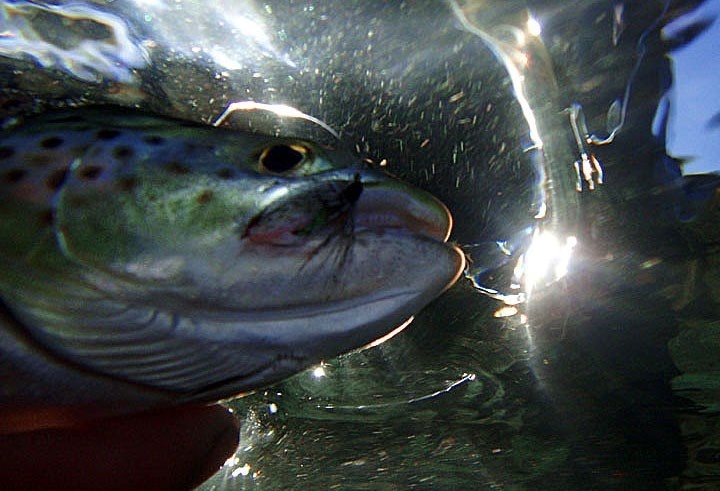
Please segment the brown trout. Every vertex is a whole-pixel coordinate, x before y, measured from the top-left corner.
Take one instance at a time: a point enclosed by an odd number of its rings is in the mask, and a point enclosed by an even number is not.
[[[115,108],[82,108],[45,114],[0,135],[0,412],[18,408],[93,407],[104,413],[130,412],[158,405],[222,399],[281,380],[317,362],[369,344],[403,324],[455,281],[465,265],[462,252],[448,241],[452,219],[446,207],[432,196],[382,173],[355,163],[350,155],[309,142],[222,129]]]

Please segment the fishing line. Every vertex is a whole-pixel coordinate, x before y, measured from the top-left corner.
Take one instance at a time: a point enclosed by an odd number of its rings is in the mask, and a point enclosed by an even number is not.
[[[446,387],[437,390],[431,393],[402,401],[377,404],[361,405],[333,405],[317,406],[318,408],[328,410],[364,410],[383,409],[396,406],[413,404],[432,399],[441,395],[449,392],[459,386],[469,382],[475,381],[476,377],[475,373],[464,373],[459,379],[450,381]]]

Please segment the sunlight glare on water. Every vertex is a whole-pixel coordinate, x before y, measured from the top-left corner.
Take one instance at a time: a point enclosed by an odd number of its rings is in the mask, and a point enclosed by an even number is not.
[[[148,54],[144,47],[133,41],[126,21],[118,16],[81,4],[57,5],[45,5],[35,2],[19,1],[15,2],[1,2],[0,7],[0,55],[20,59],[31,57],[44,67],[56,67],[64,68],[81,80],[94,82],[104,78],[125,83],[132,83],[136,81],[133,69],[148,66]],[[55,28],[49,28],[41,22],[50,18],[62,27],[62,32],[55,33]]]
[[[528,294],[536,287],[556,282],[566,276],[568,271],[568,265],[572,256],[573,250],[577,244],[577,239],[573,236],[566,237],[564,243],[553,234],[548,232],[537,232],[524,256],[519,260],[515,270],[515,276],[524,280],[525,287]]]

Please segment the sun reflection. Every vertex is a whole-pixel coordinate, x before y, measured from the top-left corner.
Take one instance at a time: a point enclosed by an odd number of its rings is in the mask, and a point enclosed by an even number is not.
[[[519,312],[517,307],[511,306],[504,306],[494,312],[493,316],[496,318],[502,318],[514,316]]]
[[[535,37],[539,36],[542,32],[542,27],[539,21],[530,15],[527,22],[527,31],[530,35]]]
[[[244,465],[239,467],[235,468],[231,474],[231,477],[236,478],[234,477],[242,476],[244,477],[249,475],[251,470],[251,468],[249,464],[245,463]]]
[[[560,238],[553,233],[536,228],[528,245],[524,248],[524,252],[517,251],[517,258],[512,273],[512,280],[507,287],[513,293],[509,293],[491,288],[482,284],[484,276],[467,274],[474,287],[485,295],[505,304],[493,313],[495,318],[506,318],[520,316],[520,324],[525,324],[527,320],[522,306],[527,304],[531,300],[530,295],[536,288],[549,286],[567,276],[571,259],[578,242],[577,238],[571,235]]]
[[[458,0],[451,0],[450,5],[454,14],[464,29],[482,39],[495,55],[504,65],[510,77],[516,97],[529,128],[529,135],[535,148],[542,149],[544,144],[539,131],[534,111],[528,98],[525,83],[526,68],[528,64],[527,34],[537,38],[541,30],[539,22],[530,15],[523,28],[507,24],[494,26],[494,33],[481,28],[469,17],[470,13],[465,11]]]
[[[148,54],[144,47],[134,39],[125,20],[108,12],[85,5],[70,2],[66,5],[52,5],[39,2],[19,1],[15,2],[0,2],[0,56],[23,59],[30,57],[43,67],[59,67],[81,80],[92,82],[113,81],[130,84],[137,82],[134,70],[146,67],[148,63]],[[56,32],[57,28],[48,27],[48,23],[62,26],[62,32]]]
[[[269,58],[277,60],[291,67],[297,67],[288,54],[281,51],[277,46],[282,37],[282,32],[273,26],[272,9],[267,6],[262,10],[250,0],[218,0],[211,2],[190,2],[179,0],[132,0],[135,9],[142,14],[146,22],[152,23],[153,37],[159,44],[172,47],[174,51],[189,56],[203,55],[208,56],[219,66],[226,70],[239,70],[256,65],[259,58]],[[197,46],[198,38],[203,40],[202,46]],[[196,18],[203,18],[204,22],[195,22]]]
[[[317,125],[329,133],[336,139],[340,139],[339,134],[330,126],[321,120],[310,115],[306,114],[291,106],[280,104],[272,104],[260,103],[253,101],[239,101],[230,103],[219,117],[213,122],[213,126],[218,127],[222,125],[234,112],[243,111],[253,111],[257,110],[272,113],[280,117],[302,119]]]
[[[402,331],[406,327],[411,324],[415,317],[411,317],[408,319],[389,333],[365,346],[361,349],[366,349],[374,347],[379,345],[390,339]]]
[[[257,460],[257,450],[282,439],[282,433],[278,433],[273,425],[269,424],[270,418],[274,418],[279,411],[278,405],[273,402],[258,405],[235,412],[236,416],[240,421],[240,437],[238,447],[233,455],[225,461],[221,470],[222,479],[227,483],[233,480],[246,478],[256,480],[262,475],[262,461]],[[273,396],[281,396],[281,393],[274,393]]]
[[[573,236],[567,236],[563,242],[552,233],[537,231],[525,254],[519,258],[514,274],[524,286],[528,296],[535,287],[547,285],[555,282],[566,276],[568,272],[568,266],[574,249],[577,244],[577,239]]]
[[[321,365],[314,369],[312,373],[314,378],[317,379],[323,378],[327,375],[325,370],[323,366]]]
[[[233,467],[238,466],[240,462],[239,458],[235,455],[234,455],[227,459],[223,465],[226,467]]]

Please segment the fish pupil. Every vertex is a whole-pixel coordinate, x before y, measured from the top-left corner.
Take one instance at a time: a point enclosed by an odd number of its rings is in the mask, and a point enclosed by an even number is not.
[[[281,174],[289,171],[293,169],[303,162],[307,153],[307,149],[293,145],[275,145],[264,150],[260,156],[259,161],[263,168],[269,172]]]

